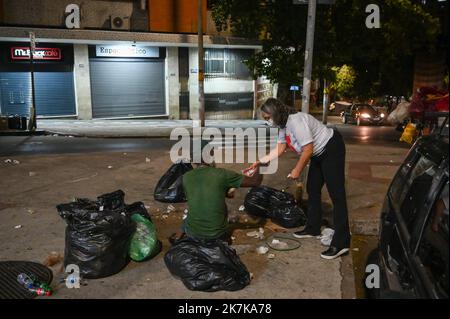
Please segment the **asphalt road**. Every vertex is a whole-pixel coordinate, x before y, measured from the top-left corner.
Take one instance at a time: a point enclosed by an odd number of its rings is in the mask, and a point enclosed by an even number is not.
[[[168,148],[176,142],[165,138],[84,138],[46,135],[48,136],[0,136],[0,156],[28,155],[47,154],[81,153],[96,152],[127,152]],[[351,144],[365,144],[403,147],[408,148],[407,144],[399,142],[400,132],[396,131],[394,127],[386,126],[364,126],[360,127],[353,125],[342,125],[334,125],[342,134],[346,143]]]

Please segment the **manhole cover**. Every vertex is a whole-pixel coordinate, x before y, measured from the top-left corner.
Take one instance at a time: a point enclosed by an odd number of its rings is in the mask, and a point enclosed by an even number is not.
[[[28,275],[33,275],[41,281],[50,285],[53,278],[52,270],[41,264],[27,261],[2,261],[0,264],[0,299],[31,299],[35,297],[35,295],[17,282],[17,277],[20,273],[24,273]]]

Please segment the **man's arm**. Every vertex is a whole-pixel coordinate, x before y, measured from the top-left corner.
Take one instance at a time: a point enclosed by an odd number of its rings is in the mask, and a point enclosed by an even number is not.
[[[258,169],[256,171],[251,177],[244,175],[244,177],[241,183],[240,187],[255,187],[260,185],[263,179],[263,175],[260,174]]]

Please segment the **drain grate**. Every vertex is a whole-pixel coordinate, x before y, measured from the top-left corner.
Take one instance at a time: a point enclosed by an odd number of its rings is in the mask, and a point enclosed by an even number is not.
[[[50,284],[53,278],[53,273],[50,269],[41,264],[27,261],[0,261],[0,299],[31,299],[35,297],[35,295],[22,286],[17,281],[17,277],[21,272],[29,275],[33,274],[41,281],[45,283]]]

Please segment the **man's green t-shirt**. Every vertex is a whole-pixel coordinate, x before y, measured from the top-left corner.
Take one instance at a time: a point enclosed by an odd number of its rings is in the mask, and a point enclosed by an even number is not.
[[[187,215],[186,224],[187,234],[197,238],[206,239],[213,239],[221,237],[227,231],[228,223],[228,215],[225,200],[227,191],[231,188],[239,188],[244,176],[235,172],[224,169],[207,166],[200,166],[200,167],[185,173],[183,177],[183,185],[187,200],[189,210]]]

